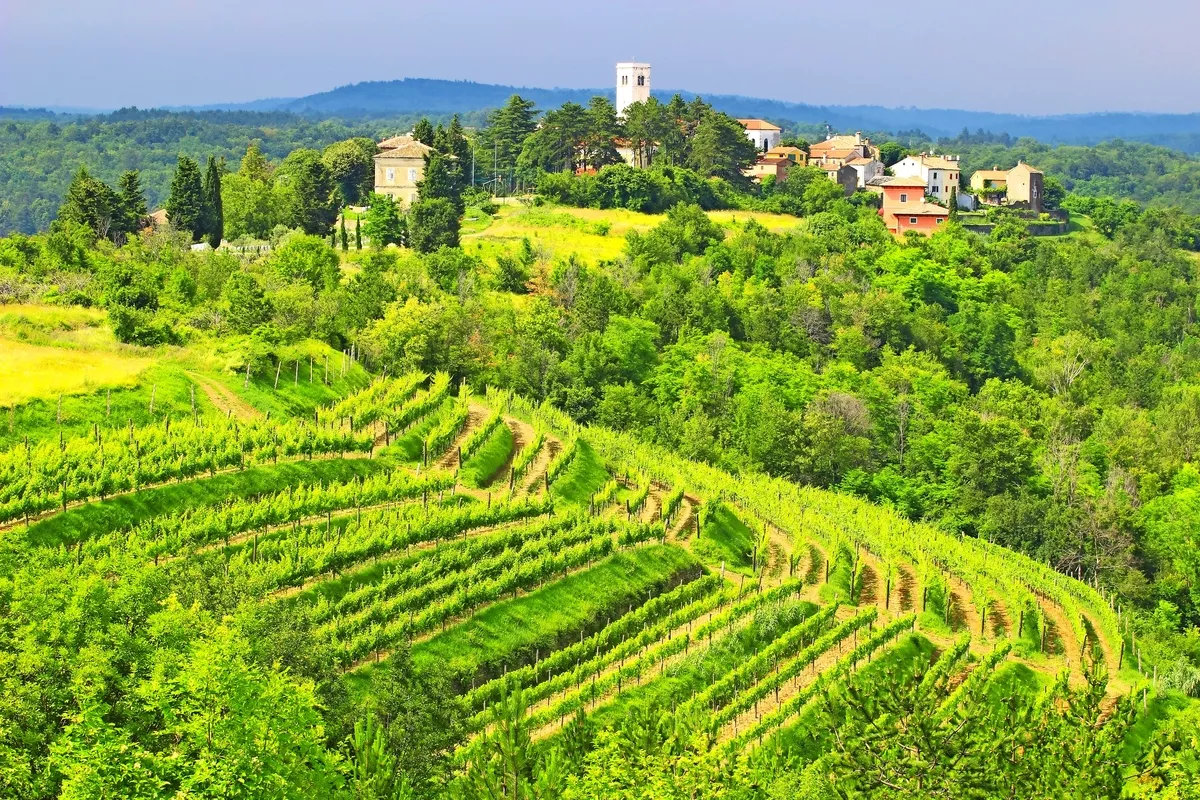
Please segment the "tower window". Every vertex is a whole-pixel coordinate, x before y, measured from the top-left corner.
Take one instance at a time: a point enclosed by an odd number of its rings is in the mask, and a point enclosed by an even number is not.
[[[622,85],[628,85],[628,75],[623,75],[621,78]]]
[[[645,84],[645,76],[639,74],[638,79],[638,86],[644,86]]]

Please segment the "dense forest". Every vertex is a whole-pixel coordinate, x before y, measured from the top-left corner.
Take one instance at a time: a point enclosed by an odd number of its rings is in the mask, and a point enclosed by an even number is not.
[[[890,236],[871,203],[805,171],[763,192],[740,177],[753,152],[735,121],[700,102],[650,103],[629,113],[623,134],[648,146],[645,170],[617,163],[611,104],[568,105],[544,115],[516,97],[473,135],[456,119],[415,124],[432,148],[418,202],[407,212],[368,190],[374,131],[324,124],[277,129],[197,118],[188,149],[160,141],[162,175],[74,164],[47,232],[0,238],[0,302],[98,308],[121,343],[148,353],[225,347],[231,383],[265,393],[320,382],[320,363],[296,355],[313,338],[341,356],[341,404],[292,402],[288,414],[245,422],[178,400],[182,418],[115,425],[98,398],[95,422],[67,441],[60,422],[0,455],[0,520],[33,522],[1,550],[0,717],[0,786],[16,797],[196,796],[515,797],[835,797],[933,793],[937,796],[1189,796],[1198,779],[1195,706],[1138,742],[1137,703],[1104,695],[1130,660],[1176,698],[1200,694],[1200,563],[1196,562],[1200,375],[1194,216],[1079,191],[1062,204],[1094,225],[1062,237],[1036,237],[1013,215],[983,238],[952,221],[931,238]],[[951,566],[1002,595],[1036,579],[1000,627],[1035,664],[1054,629],[1069,671],[1039,694],[1008,683],[951,683],[968,648],[954,642]],[[306,488],[261,484],[145,519],[90,523],[85,502],[173,480],[279,465],[294,457]],[[563,625],[546,599],[545,627],[504,657],[484,651],[504,638],[461,624],[475,585],[487,601],[534,599],[542,587],[595,599],[587,620]],[[821,656],[838,686],[793,737],[776,737],[741,761],[722,757],[769,728],[801,673]],[[772,528],[820,531],[805,561],[823,595],[869,606],[848,618],[791,597],[792,554],[771,556],[779,589],[763,590]],[[134,153],[133,134],[178,118],[154,115],[127,122],[9,124],[6,134],[46,142],[87,128]],[[671,628],[730,634],[671,674],[653,638],[657,617],[685,612]],[[582,695],[549,694],[591,658],[605,665],[596,675],[639,699],[591,717]],[[552,230],[608,242],[612,222],[572,215],[573,207],[659,213],[606,251],[550,244]],[[857,681],[850,670],[911,628],[917,615],[946,621],[936,648],[917,636]],[[557,440],[530,483],[503,409],[534,422],[525,443]],[[902,578],[878,542],[894,547],[922,581],[905,616],[889,603]],[[522,194],[505,204],[469,184],[470,153],[492,153],[492,187]],[[384,479],[371,460],[332,457],[377,450],[417,471]],[[1048,624],[1038,604],[1048,596],[1092,615]],[[487,240],[487,228],[515,218],[546,234]],[[152,181],[172,224],[142,231]],[[489,478],[508,469],[508,502],[495,502]],[[485,525],[490,537],[441,542],[447,533]],[[652,496],[661,518],[632,524]],[[747,212],[726,225],[707,212],[722,208]],[[972,158],[998,157],[1003,145],[981,144]],[[339,213],[349,200],[367,204],[362,218]],[[584,521],[552,516],[571,501]],[[956,707],[952,735],[934,725]],[[579,574],[604,591],[570,589]],[[997,660],[1009,647],[987,640]]]

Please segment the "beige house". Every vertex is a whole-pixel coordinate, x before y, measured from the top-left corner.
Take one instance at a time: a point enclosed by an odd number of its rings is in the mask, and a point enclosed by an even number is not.
[[[1008,172],[1007,181],[1007,201],[1009,205],[1021,205],[1039,213],[1043,210],[1044,180],[1044,174],[1039,170],[1019,160],[1018,165]]]
[[[780,145],[781,137],[781,128],[771,123],[761,119],[739,119],[737,120],[745,129],[746,135],[754,144],[757,150],[764,153]]]
[[[385,140],[378,145],[379,153],[374,157],[375,169],[374,192],[392,197],[403,206],[409,206],[417,201],[418,193],[417,183],[423,178],[426,156],[433,149],[409,136],[399,136]]]
[[[949,203],[951,192],[960,186],[960,164],[958,155],[937,155],[930,153],[924,153],[919,155],[909,156],[892,165],[892,171],[895,176],[920,178],[926,182],[926,194],[935,200],[945,204]]]
[[[978,170],[971,176],[970,185],[982,202],[994,205],[1004,204],[1011,205],[1019,205],[1040,213],[1043,209],[1044,191],[1044,172],[1020,161],[1012,170],[1002,170],[995,168],[988,170]]]

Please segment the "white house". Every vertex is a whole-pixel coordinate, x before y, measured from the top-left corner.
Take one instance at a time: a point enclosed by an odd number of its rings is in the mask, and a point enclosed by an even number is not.
[[[746,130],[746,134],[760,152],[768,151],[779,146],[781,138],[781,128],[761,119],[739,119],[738,121]]]
[[[626,62],[616,64],[616,111],[618,116],[623,116],[626,109],[632,104],[647,101],[650,97],[651,86],[650,81],[651,65],[646,63]]]
[[[857,187],[861,189],[865,188],[870,181],[884,175],[884,166],[882,162],[873,158],[857,157],[851,159],[846,162],[846,166],[852,167],[857,175]]]
[[[894,164],[891,168],[894,176],[920,178],[926,182],[926,195],[944,203],[949,202],[951,190],[959,188],[961,172],[958,155],[937,155],[925,153],[914,156],[909,156]]]

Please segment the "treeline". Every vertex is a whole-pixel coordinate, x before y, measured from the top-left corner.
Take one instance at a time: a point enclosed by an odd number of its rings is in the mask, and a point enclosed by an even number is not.
[[[280,161],[297,148],[321,149],[335,142],[363,136],[373,142],[413,126],[416,116],[348,123],[336,119],[314,120],[288,114],[243,112],[173,112],[129,110],[99,117],[40,120],[0,120],[0,233],[46,231],[80,166],[97,179],[114,186],[125,171],[138,170],[150,209],[162,208],[165,203],[176,163],[181,153],[202,163],[210,155],[234,164],[252,140],[258,140],[264,155]]]

